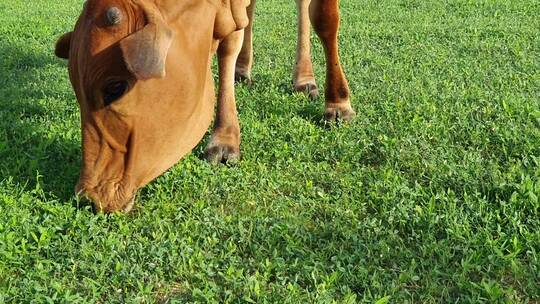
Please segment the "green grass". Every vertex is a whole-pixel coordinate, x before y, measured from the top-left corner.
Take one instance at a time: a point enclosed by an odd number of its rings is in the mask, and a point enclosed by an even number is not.
[[[79,208],[72,194],[78,173],[80,137],[78,108],[67,75],[66,64],[52,55],[56,37],[73,26],[83,1],[5,0],[0,1],[0,245],[0,302],[16,303],[35,302],[131,303],[135,302],[296,303],[540,303],[540,83],[540,3],[532,0],[509,1],[499,0],[390,0],[386,1],[342,0],[341,52],[353,94],[353,103],[359,115],[354,124],[330,129],[321,124],[323,100],[312,102],[300,94],[291,94],[291,71],[294,59],[295,9],[294,1],[260,0],[255,34],[256,58],[254,88],[238,87],[238,99],[243,136],[243,159],[237,167],[211,166],[201,159],[203,143],[189,156],[142,191],[136,211],[128,215],[95,215],[87,208]],[[324,68],[321,47],[313,49],[318,81],[322,86]]]

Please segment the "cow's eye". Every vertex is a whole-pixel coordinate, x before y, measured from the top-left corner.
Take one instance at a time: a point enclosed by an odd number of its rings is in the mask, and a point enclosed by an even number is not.
[[[128,88],[128,82],[126,81],[114,81],[109,83],[104,87],[103,92],[103,101],[105,106],[109,106],[110,104],[119,99],[125,94]]]

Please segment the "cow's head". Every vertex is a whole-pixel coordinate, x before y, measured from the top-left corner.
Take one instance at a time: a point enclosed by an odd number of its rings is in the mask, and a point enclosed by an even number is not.
[[[87,0],[76,24],[74,31],[61,36],[56,45],[55,55],[69,60],[69,74],[80,108],[82,131],[82,161],[79,181],[76,188],[77,193],[90,199],[98,211],[108,212],[131,209],[136,191],[168,169],[197,144],[207,130],[213,116],[214,93],[211,66],[211,59],[218,41],[233,31],[246,26],[247,20],[245,9],[249,1],[235,0]]]

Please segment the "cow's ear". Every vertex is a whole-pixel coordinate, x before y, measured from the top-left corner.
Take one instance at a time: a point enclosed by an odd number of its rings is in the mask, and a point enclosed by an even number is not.
[[[217,13],[214,28],[214,38],[220,40],[232,33],[232,32],[243,29],[248,26],[249,22],[249,18],[247,14],[247,8],[250,4],[251,0],[225,0],[220,2],[220,6]]]
[[[166,24],[159,10],[152,4],[146,3],[143,1],[137,1],[143,10],[148,23],[143,28],[120,41],[120,46],[125,61],[129,70],[139,79],[144,80],[154,78],[161,78],[165,77],[166,72],[165,68],[166,58],[173,39],[173,34],[170,28]]]
[[[60,58],[67,59],[69,58],[69,53],[71,42],[72,32],[69,32],[64,34],[57,40],[55,48],[55,55]]]

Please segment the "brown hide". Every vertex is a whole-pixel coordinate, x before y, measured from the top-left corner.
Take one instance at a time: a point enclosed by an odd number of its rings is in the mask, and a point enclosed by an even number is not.
[[[219,40],[236,30],[245,27],[248,21],[245,9],[250,1],[238,0],[88,0],[72,33],[65,34],[57,41],[55,55],[69,60],[69,75],[80,107],[82,135],[82,160],[80,176],[76,191],[93,201],[97,211],[109,212],[131,208],[136,191],[161,174],[194,148],[207,130],[211,122],[214,109],[214,86],[211,70],[211,60]]]

